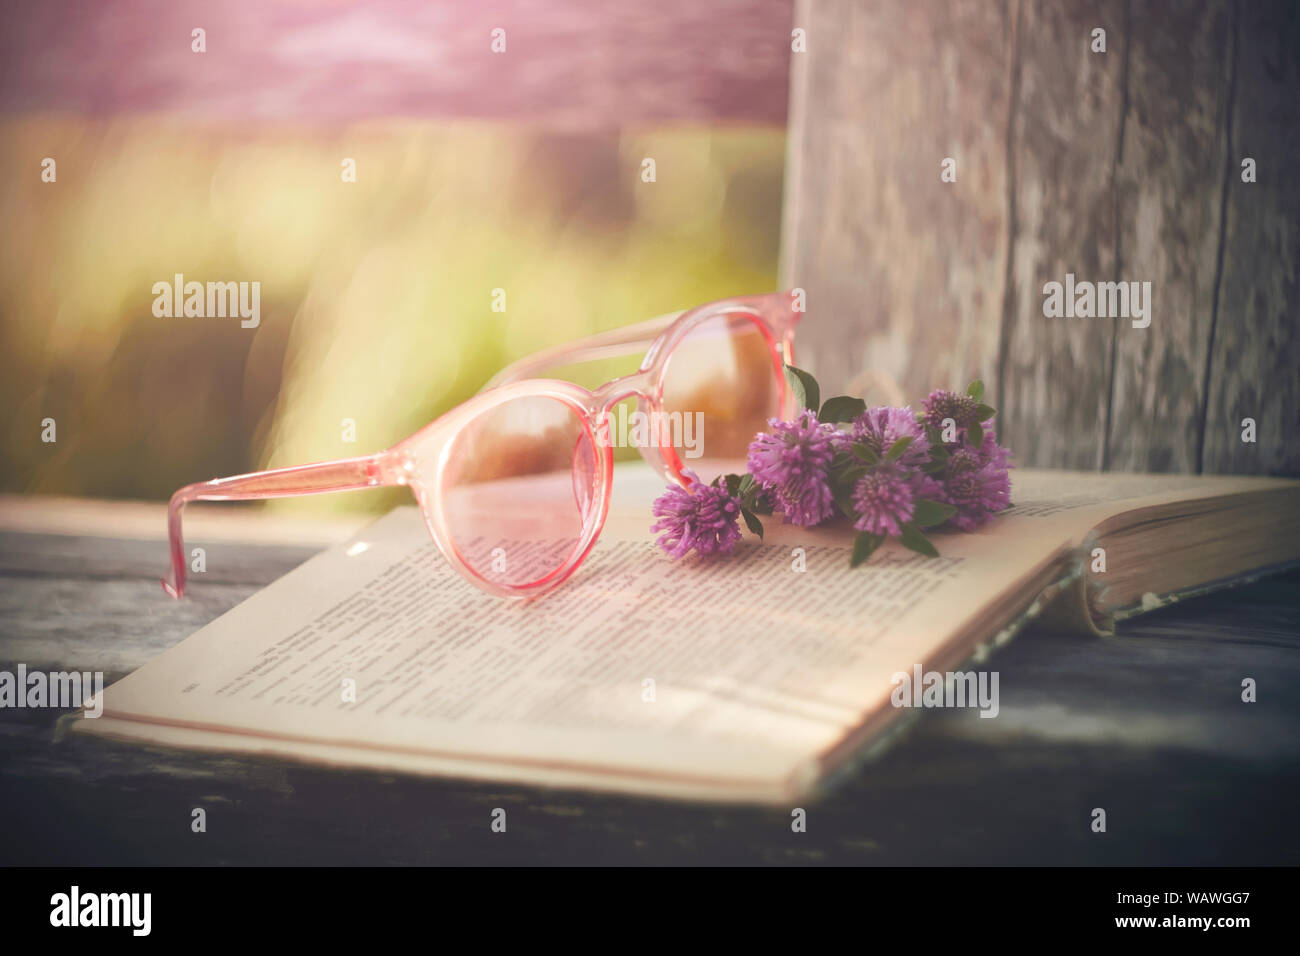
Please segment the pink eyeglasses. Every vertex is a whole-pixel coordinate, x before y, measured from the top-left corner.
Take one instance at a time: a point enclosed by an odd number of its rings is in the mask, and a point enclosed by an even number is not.
[[[171,573],[163,586],[174,598],[183,595],[187,576],[181,524],[183,506],[194,500],[252,500],[401,485],[410,486],[438,550],[461,574],[486,591],[502,596],[533,597],[559,586],[581,565],[596,541],[608,512],[614,456],[610,428],[611,408],[635,398],[645,439],[631,442],[666,481],[710,480],[728,459],[743,458],[748,444],[770,417],[793,411],[782,364],[793,364],[793,329],[802,315],[791,292],[723,300],[559,346],[518,361],[498,373],[481,392],[386,451],[371,455],[265,471],[191,484],[174,493],[168,509]],[[569,382],[528,376],[543,370],[633,354],[649,345],[638,370],[590,390]],[[707,430],[707,449],[702,427],[691,444],[686,424],[701,421]]]

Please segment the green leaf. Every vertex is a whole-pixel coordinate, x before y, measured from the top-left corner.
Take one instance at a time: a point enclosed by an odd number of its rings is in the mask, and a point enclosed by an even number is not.
[[[931,541],[918,529],[914,523],[910,523],[902,525],[900,540],[903,545],[911,550],[930,557],[938,557],[939,553]]]
[[[979,404],[976,408],[976,421],[983,422],[995,417],[996,410],[987,404]]]
[[[750,509],[754,508],[760,489],[751,475],[747,473],[739,477],[736,494],[740,499],[742,507]]]
[[[852,447],[853,455],[871,465],[879,464],[880,460],[879,454],[867,445],[862,443],[855,443]]]
[[[762,486],[755,480],[741,495],[741,506],[758,515],[770,515],[773,511],[773,507]]]
[[[752,511],[748,508],[742,507],[741,512],[743,518],[750,531],[762,538],[764,532],[763,525]]]
[[[889,449],[885,457],[889,461],[896,461],[904,454],[908,447],[912,442],[914,436],[902,436],[894,442]]]
[[[956,513],[957,509],[952,505],[927,499],[918,499],[915,504],[913,518],[913,523],[920,528],[927,528],[941,525]]]
[[[948,461],[947,456],[941,459],[935,457],[928,463],[922,466],[922,471],[928,474],[936,474],[942,471],[947,467]]]
[[[976,378],[967,388],[966,394],[976,402],[982,401],[985,389],[983,381]]]
[[[848,396],[836,396],[827,400],[821,407],[818,420],[824,423],[837,423],[851,421],[863,413],[867,407],[863,399]]]
[[[850,564],[850,568],[855,568],[867,561],[874,552],[885,541],[885,536],[861,531],[855,538]]]
[[[739,490],[741,479],[740,475],[728,474],[723,477],[727,493],[732,496],[739,496]]]
[[[809,372],[786,364],[784,368],[786,380],[796,400],[802,409],[818,409],[820,405],[820,388],[816,380]]]
[[[972,447],[979,448],[982,446],[984,438],[983,427],[978,423],[972,423],[968,429],[967,436]]]
[[[843,515],[845,517],[851,520],[855,518],[851,497],[852,485],[837,484],[832,486],[832,491],[833,499]]]
[[[870,470],[870,467],[866,465],[854,465],[843,470],[832,476],[832,480],[834,485],[841,487],[850,492],[858,480]]]

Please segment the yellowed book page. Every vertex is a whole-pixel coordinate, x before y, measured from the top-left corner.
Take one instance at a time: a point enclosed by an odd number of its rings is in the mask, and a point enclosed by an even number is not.
[[[1084,534],[1105,519],[1128,511],[1160,504],[1279,489],[1300,487],[1300,482],[1289,479],[1247,476],[1224,476],[1160,475],[1064,471],[1040,469],[1017,469],[1012,472],[1012,508],[1003,515],[1046,518],[1065,517],[1074,532]]]
[[[455,574],[438,555],[415,508],[397,509],[346,545],[321,554],[106,691],[103,730],[201,746],[229,745],[310,759],[542,784],[596,786],[638,792],[762,799],[801,791],[820,770],[818,759],[873,715],[890,714],[891,675],[950,656],[966,625],[995,605],[1022,608],[1036,596],[1031,588],[1100,517],[1156,497],[1242,488],[1242,479],[1187,481],[1024,472],[1015,474],[1014,511],[976,533],[935,536],[944,557],[930,560],[888,544],[864,568],[848,569],[851,530],[794,528],[769,517],[764,543],[748,537],[730,558],[672,561],[656,549],[647,530],[659,481],[645,468],[621,466],[605,534],[578,575],[554,594],[527,604],[488,596]]]
[[[644,469],[623,468],[606,533],[577,577],[553,594],[528,604],[488,596],[460,578],[439,558],[415,509],[397,509],[347,545],[322,553],[105,692],[105,716],[411,755],[692,782],[727,781],[727,788],[769,792],[815,773],[816,758],[887,703],[893,673],[930,661],[985,604],[1021,589],[1062,553],[1063,539],[1051,521],[1011,518],[979,534],[942,536],[940,560],[886,545],[865,568],[847,568],[851,531],[794,529],[769,518],[768,542],[749,539],[727,559],[671,561],[652,545],[649,505],[661,487]],[[356,702],[344,700],[345,681],[355,681]]]

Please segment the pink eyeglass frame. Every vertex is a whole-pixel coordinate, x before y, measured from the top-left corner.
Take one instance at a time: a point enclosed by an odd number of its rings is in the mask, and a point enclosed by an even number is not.
[[[195,500],[236,501],[300,496],[399,485],[410,486],[437,549],[460,574],[485,591],[504,597],[535,597],[558,587],[579,568],[596,542],[607,516],[613,476],[613,451],[608,432],[609,410],[620,401],[635,397],[642,413],[660,412],[668,360],[677,344],[700,324],[719,317],[744,317],[752,320],[766,339],[778,383],[782,415],[791,411],[792,397],[784,379],[783,364],[793,364],[793,330],[804,313],[795,307],[797,293],[781,292],[721,300],[557,346],[524,358],[502,369],[476,394],[399,443],[376,454],[262,471],[187,485],[174,493],[167,509],[171,568],[162,585],[175,599],[185,594],[186,572],[181,514],[186,504]],[[442,499],[442,478],[456,437],[469,422],[504,403],[526,397],[545,397],[565,403],[577,414],[596,453],[589,500],[579,541],[561,566],[538,580],[522,585],[507,585],[484,578],[465,561],[449,534]],[[649,346],[636,373],[611,380],[593,391],[567,381],[528,377],[533,371],[624,355]],[[665,431],[656,443],[639,446],[640,455],[666,479],[686,487],[691,481]]]

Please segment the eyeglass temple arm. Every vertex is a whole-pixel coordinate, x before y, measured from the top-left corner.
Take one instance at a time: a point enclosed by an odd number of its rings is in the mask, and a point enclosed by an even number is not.
[[[164,589],[177,599],[184,594],[186,583],[186,564],[182,531],[182,513],[185,505],[195,500],[236,501],[300,496],[405,484],[405,475],[397,456],[391,450],[373,455],[283,468],[216,479],[183,487],[172,496],[168,510],[168,526],[170,553],[170,576],[162,581]]]
[[[655,339],[683,313],[675,312],[559,345],[524,357],[500,370],[483,386],[484,390],[535,376],[535,373],[576,363],[614,357],[648,349]]]
[[[481,391],[534,376],[538,372],[580,362],[621,356],[649,348],[658,336],[685,312],[678,311],[560,345],[526,356],[503,368],[486,383]],[[803,314],[789,309],[790,293],[783,293],[742,297],[728,301],[740,305],[750,306],[761,312],[770,312],[774,308],[783,315],[780,324],[792,328]]]

